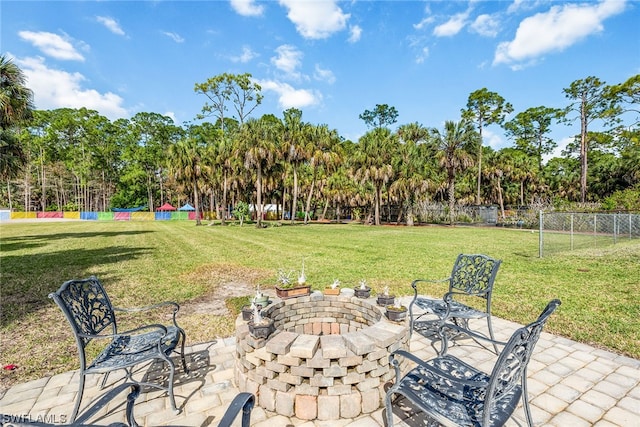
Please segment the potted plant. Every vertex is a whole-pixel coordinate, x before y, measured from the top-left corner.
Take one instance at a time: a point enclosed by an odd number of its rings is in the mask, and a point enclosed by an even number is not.
[[[303,265],[303,270],[298,278],[297,282],[293,282],[292,279],[293,271],[287,272],[281,269],[277,272],[276,294],[279,298],[284,299],[301,296],[305,296],[310,294],[310,285],[306,284],[306,277],[304,274],[304,262]]]
[[[359,298],[365,299],[370,297],[371,288],[367,285],[366,279],[362,279],[360,282],[358,287],[354,288],[355,296]]]
[[[377,298],[377,304],[380,306],[386,306],[390,304],[393,304],[395,299],[395,295],[390,295],[388,286],[384,286],[382,294],[379,294]]]
[[[324,293],[326,295],[339,295],[340,293],[340,281],[337,279],[335,279],[332,284],[328,287],[325,288]]]
[[[249,305],[244,305],[241,310],[243,320],[247,321],[252,319],[253,313],[253,304]]]
[[[253,319],[248,321],[248,326],[250,334],[255,338],[261,338],[266,339],[273,331],[273,319],[262,317],[261,312],[261,308],[254,304]]]
[[[397,322],[401,322],[405,320],[408,310],[406,306],[401,305],[394,302],[393,304],[386,306],[386,315],[389,320]]]
[[[261,292],[261,290],[259,284],[257,287],[255,296],[252,301],[255,305],[260,305],[261,307],[265,307],[269,302],[269,297]]]

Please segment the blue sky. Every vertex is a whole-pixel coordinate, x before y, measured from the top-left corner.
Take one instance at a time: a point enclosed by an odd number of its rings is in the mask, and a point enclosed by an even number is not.
[[[303,111],[303,120],[316,124],[326,123],[346,138],[356,140],[368,130],[358,115],[380,103],[396,107],[399,113],[397,125],[413,122],[440,129],[445,120],[458,120],[471,92],[485,87],[503,96],[518,112],[541,105],[560,108],[569,104],[562,91],[574,81],[594,75],[610,85],[623,82],[640,71],[640,2],[619,0],[585,1],[518,0],[510,1],[316,1],[312,0],[150,1],[1,1],[0,6],[0,48],[24,70],[38,109],[90,107],[113,120],[144,111],[169,115],[178,124],[194,120],[207,100],[194,92],[194,85],[223,72],[250,73],[263,89],[264,100],[253,116],[271,113],[282,118],[282,111],[293,106]],[[485,129],[485,143],[496,148],[511,145],[498,126]],[[571,127],[557,126],[551,136],[561,145],[580,129],[578,123]]]

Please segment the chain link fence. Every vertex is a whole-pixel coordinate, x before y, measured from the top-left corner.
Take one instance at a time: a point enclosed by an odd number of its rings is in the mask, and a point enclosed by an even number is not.
[[[626,213],[595,213],[549,212],[539,211],[539,257],[554,253],[584,248],[594,248],[614,244],[624,239],[633,239],[640,238],[640,214]]]

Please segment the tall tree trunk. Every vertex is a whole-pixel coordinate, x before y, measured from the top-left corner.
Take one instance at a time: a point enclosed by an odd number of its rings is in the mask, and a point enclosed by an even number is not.
[[[321,215],[321,220],[323,220],[325,219],[329,204],[329,197],[327,196],[325,200],[325,203],[323,211]]]
[[[201,225],[200,210],[200,206],[198,189],[197,182],[198,181],[194,180],[193,185],[195,210],[196,222],[196,226],[200,226]]]
[[[305,225],[308,224],[308,220],[310,219],[310,215],[309,213],[311,205],[311,201],[312,197],[315,187],[315,173],[314,171],[314,176],[312,180],[311,186],[307,198],[305,211],[304,222]]]
[[[297,208],[298,188],[298,183],[297,166],[295,165],[294,164],[293,171],[294,182],[293,187],[293,197],[291,209],[291,223],[293,224],[295,220]],[[306,215],[305,217],[305,224],[306,222]]]
[[[501,212],[501,215],[504,221],[505,218],[505,213],[504,206],[502,189],[501,184],[501,180],[502,179],[498,178],[497,183],[498,196],[498,200]]]
[[[374,221],[375,225],[380,225],[380,218],[381,196],[381,190],[382,184],[376,184],[375,194],[374,207]]]
[[[9,208],[10,213],[12,210],[12,203],[11,190],[10,181],[11,180],[7,179],[7,189]]]
[[[479,205],[481,204],[481,180],[482,170],[481,172],[482,164],[482,155],[483,147],[482,149],[483,144],[482,131],[483,126],[481,121],[479,127],[479,132],[480,144],[478,156],[478,166],[477,183],[477,187],[476,204]]]
[[[588,153],[587,146],[588,142],[587,137],[587,122],[586,111],[583,101],[581,109],[581,133],[580,156],[581,164],[580,187],[580,195],[581,203],[585,203],[586,199],[587,187],[587,151]]]
[[[227,199],[228,177],[228,172],[225,167],[223,181],[223,197],[221,215],[221,225],[225,225],[226,223],[227,211]]]
[[[450,225],[453,225],[454,221],[454,217],[455,197],[455,184],[454,180],[451,178],[449,179],[448,190],[449,212],[449,219]]]
[[[257,217],[256,228],[262,228],[262,178],[261,165],[262,164],[258,163],[257,172],[256,193],[257,191],[257,202],[256,209]]]

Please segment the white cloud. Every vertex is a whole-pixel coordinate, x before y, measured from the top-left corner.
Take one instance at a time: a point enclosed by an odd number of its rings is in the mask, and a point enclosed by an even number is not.
[[[442,37],[453,36],[459,33],[466,24],[469,15],[468,11],[454,15],[448,21],[442,24],[435,27],[433,33],[435,36]]]
[[[489,128],[485,127],[482,134],[483,140],[483,145],[487,145],[496,150],[504,147],[507,145],[505,140],[500,135],[495,133]]]
[[[625,2],[620,0],[605,0],[598,3],[567,4],[560,6],[552,6],[548,12],[536,14],[523,20],[518,27],[514,40],[510,42],[503,42],[498,45],[493,61],[494,65],[502,63],[511,64],[513,68],[522,67],[522,62],[533,62],[542,55],[551,52],[560,52],[592,34],[603,31],[603,21],[607,18],[622,12],[625,8]]]
[[[297,69],[301,66],[303,53],[291,45],[280,45],[276,50],[277,56],[271,57],[271,62],[275,67],[284,72],[288,78],[299,79],[300,75]]]
[[[288,18],[296,25],[296,29],[303,37],[313,39],[322,39],[327,38],[336,32],[343,30],[346,26],[347,21],[351,15],[344,13],[335,0],[318,1],[280,0],[280,4],[284,6],[288,9]]]
[[[250,47],[247,46],[243,46],[242,51],[242,53],[238,56],[234,56],[230,59],[234,62],[247,63],[251,61],[253,59],[258,56],[258,54],[252,51]]]
[[[413,28],[417,30],[421,30],[422,29],[426,26],[434,22],[434,18],[431,16],[423,18],[418,24],[413,24]]]
[[[256,4],[255,0],[231,0],[230,2],[233,9],[239,14],[245,16],[259,16],[263,14],[264,10],[264,6]]]
[[[27,86],[34,91],[34,103],[38,109],[77,108],[84,107],[95,110],[112,120],[127,116],[127,110],[122,106],[123,100],[120,96],[110,92],[102,94],[93,89],[88,89],[81,87],[86,78],[80,73],[70,73],[66,71],[48,68],[43,57],[29,57],[21,59],[16,59],[16,63],[20,66],[27,78]]]
[[[560,158],[565,157],[562,152],[566,149],[568,145],[573,143],[576,139],[573,137],[565,137],[558,142],[556,147],[551,153],[543,155],[542,159],[545,164],[550,160],[557,157]]]
[[[317,92],[305,89],[295,89],[289,84],[271,80],[258,81],[256,82],[261,86],[264,91],[270,91],[275,92],[278,96],[278,103],[281,109],[298,108],[303,108],[319,104],[323,97]]]
[[[83,55],[77,51],[70,41],[60,36],[60,35],[48,32],[42,32],[20,31],[18,34],[22,39],[31,43],[45,54],[54,58],[62,60],[66,60],[85,61]]]
[[[110,17],[97,16],[96,19],[98,22],[102,24],[109,30],[114,34],[124,36],[125,34],[124,30],[121,28],[117,21]]]
[[[334,73],[330,70],[326,69],[322,69],[319,64],[316,64],[315,68],[314,77],[316,80],[325,81],[330,84],[334,83],[336,79]]]
[[[168,111],[163,114],[163,115],[169,117],[173,120],[174,123],[177,123],[176,117],[174,112],[170,111]]]
[[[427,47],[423,47],[416,57],[415,62],[418,64],[422,64],[428,58],[429,54],[429,48]]]
[[[171,38],[174,42],[178,43],[182,43],[186,40],[178,34],[173,32],[163,32],[163,34]]]
[[[361,38],[362,33],[362,29],[360,26],[356,25],[350,27],[350,35],[348,41],[350,43],[354,43],[358,42]]]
[[[470,25],[471,30],[483,36],[488,37],[495,37],[497,36],[500,25],[499,21],[494,17],[490,15],[486,14],[482,14],[477,17],[474,22]]]

